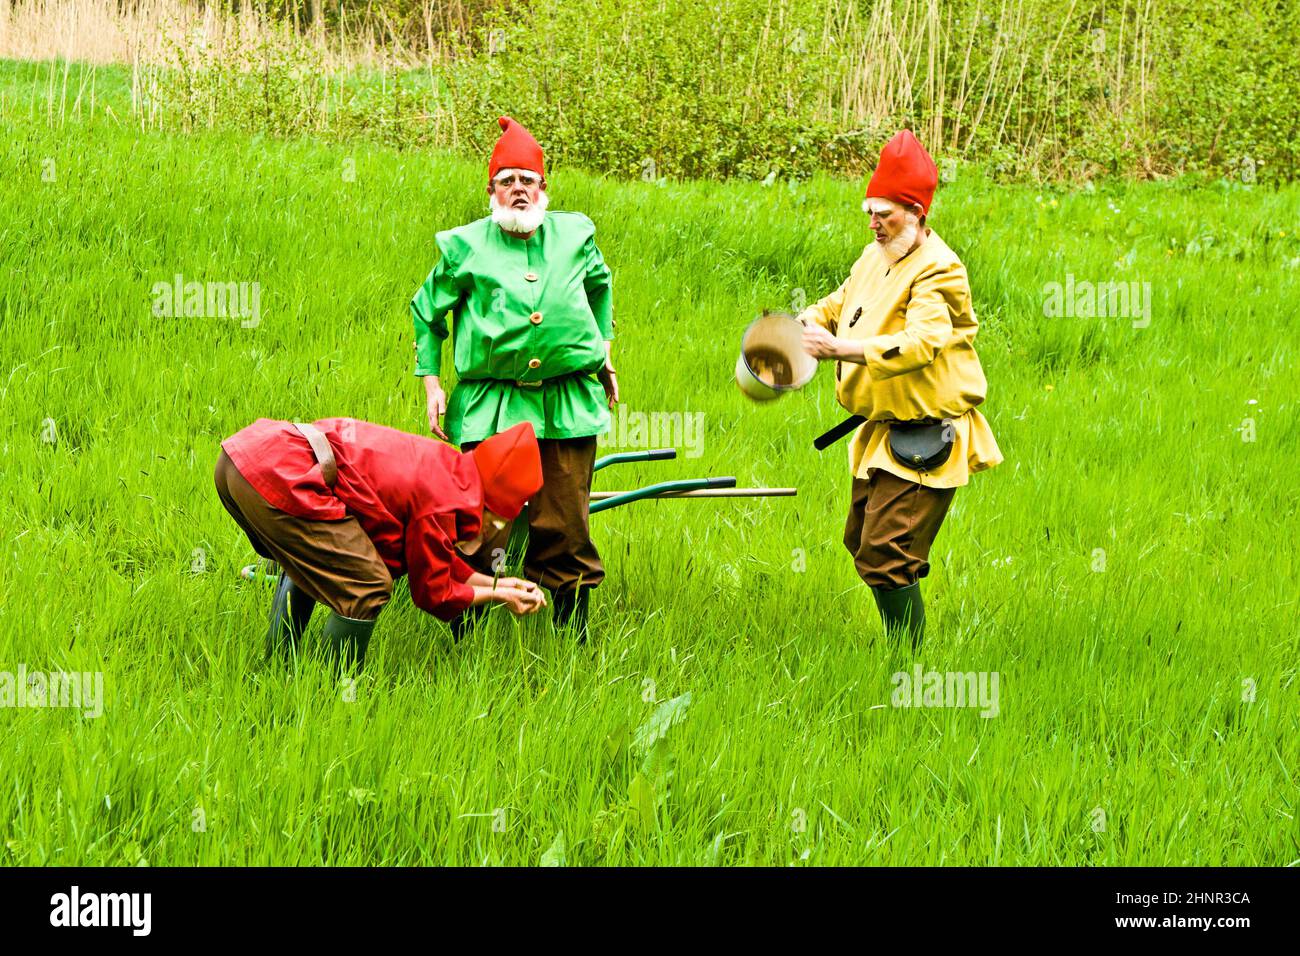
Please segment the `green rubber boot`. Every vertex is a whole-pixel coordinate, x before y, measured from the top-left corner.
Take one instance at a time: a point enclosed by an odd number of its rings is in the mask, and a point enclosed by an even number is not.
[[[881,615],[886,633],[897,634],[905,633],[909,635],[913,650],[919,649],[925,629],[925,611],[919,581],[910,585],[895,589],[872,588],[873,595]]]
[[[476,628],[483,619],[488,609],[487,605],[473,605],[458,614],[449,622],[453,643],[457,643]]]
[[[576,636],[578,644],[585,644],[589,637],[588,617],[591,586],[581,586],[576,589],[564,592],[553,592],[551,602],[553,607],[552,616],[554,626],[557,630],[571,628]]]
[[[310,619],[316,603],[294,584],[282,569],[279,574],[273,599],[267,638],[267,659],[271,660],[277,657],[287,660],[297,652],[299,643]]]
[[[370,637],[375,625],[375,620],[358,620],[345,617],[332,611],[322,631],[322,641],[324,652],[335,664],[338,669],[343,672],[354,671],[359,672],[363,668]]]

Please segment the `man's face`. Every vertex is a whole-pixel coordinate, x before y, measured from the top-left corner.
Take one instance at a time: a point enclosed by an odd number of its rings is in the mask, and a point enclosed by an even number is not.
[[[540,194],[545,188],[545,180],[535,172],[516,169],[501,169],[489,183],[488,192],[498,206],[523,211],[528,209],[537,202]]]
[[[878,243],[885,244],[898,237],[909,224],[909,209],[888,199],[878,198],[868,198],[864,204],[864,210],[870,215],[870,224]],[[915,219],[914,213],[911,218]]]
[[[870,224],[877,242],[894,261],[910,250],[917,237],[920,227],[920,206],[908,207],[884,198],[868,198],[864,203],[864,210],[870,215]]]

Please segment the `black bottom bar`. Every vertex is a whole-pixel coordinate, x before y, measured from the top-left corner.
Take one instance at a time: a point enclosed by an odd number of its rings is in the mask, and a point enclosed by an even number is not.
[[[1015,939],[1122,937],[1184,940],[1191,935],[1230,946],[1256,931],[1282,932],[1292,926],[1300,874],[1291,869],[1043,869],[540,870],[47,869],[0,871],[0,912],[7,944],[34,936],[133,939],[210,945],[279,939],[298,944],[372,943],[392,933],[427,931],[431,943],[477,935],[494,946],[511,937],[542,948],[602,929],[610,942],[679,925],[709,925],[734,941],[754,937],[765,942],[784,929],[811,940],[842,932],[860,940],[909,939],[926,944],[949,939],[973,944]]]

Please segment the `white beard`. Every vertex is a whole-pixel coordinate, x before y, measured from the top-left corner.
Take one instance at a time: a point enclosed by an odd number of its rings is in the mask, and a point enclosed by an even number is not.
[[[920,230],[919,219],[909,217],[908,223],[897,236],[883,244],[882,250],[890,264],[898,261],[909,251],[916,239]]]
[[[495,195],[490,196],[490,210],[492,221],[505,231],[509,233],[521,235],[534,232],[542,224],[548,205],[548,198],[545,191],[540,191],[536,202],[521,210],[498,204]]]

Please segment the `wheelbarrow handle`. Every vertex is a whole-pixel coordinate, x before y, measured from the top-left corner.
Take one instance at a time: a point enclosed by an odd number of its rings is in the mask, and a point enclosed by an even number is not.
[[[601,500],[590,501],[589,513],[593,515],[605,510],[622,505],[658,496],[665,493],[714,488],[734,488],[737,480],[733,477],[716,477],[715,478],[683,479],[658,483],[625,492],[621,492]]]
[[[700,498],[797,496],[797,488],[738,488],[727,487],[723,488],[701,488],[664,492],[654,495],[655,501],[670,498]],[[594,503],[627,494],[627,492],[592,492],[590,500]]]
[[[616,453],[598,458],[594,463],[593,471],[598,471],[605,467],[614,464],[640,461],[663,460],[676,459],[677,453],[676,448],[662,448],[645,451]]]

